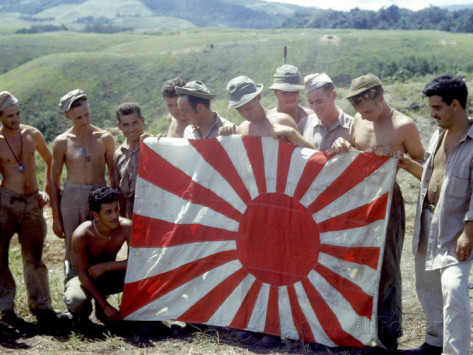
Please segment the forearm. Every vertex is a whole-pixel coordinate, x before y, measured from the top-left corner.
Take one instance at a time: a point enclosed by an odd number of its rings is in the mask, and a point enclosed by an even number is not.
[[[291,136],[290,134],[289,138],[292,144],[302,147],[304,147],[312,149],[316,149],[316,147],[311,143],[304,138],[296,129],[292,129]]]
[[[100,293],[95,285],[89,276],[85,273],[79,273],[79,277],[82,287],[84,287],[90,294],[95,301],[103,308],[105,308],[108,304],[108,303],[105,296]]]

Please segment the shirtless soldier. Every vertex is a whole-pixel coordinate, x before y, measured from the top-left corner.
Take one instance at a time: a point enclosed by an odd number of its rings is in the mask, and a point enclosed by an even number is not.
[[[89,206],[94,220],[83,222],[74,232],[72,238],[72,246],[74,258],[74,266],[78,275],[71,279],[65,293],[64,300],[73,320],[73,325],[80,328],[90,324],[89,317],[92,310],[91,299],[94,298],[97,318],[106,325],[110,323],[121,319],[120,312],[107,301],[106,296],[112,294],[122,292],[124,283],[127,260],[116,261],[117,254],[125,242],[129,246],[131,235],[131,220],[119,216],[118,192],[108,187],[104,187],[94,190],[89,197]]]
[[[75,274],[73,269],[71,241],[72,233],[78,225],[89,218],[88,197],[91,191],[106,185],[104,177],[106,165],[108,167],[109,183],[114,188],[114,168],[113,164],[114,142],[111,134],[90,124],[89,107],[86,94],[82,90],[76,89],[63,96],[60,100],[59,105],[68,120],[72,122],[72,127],[57,137],[54,142],[51,177],[51,202],[53,213],[53,231],[60,238],[65,238],[65,283]],[[67,174],[62,193],[60,196],[60,180],[64,164],[66,166]]]
[[[231,131],[227,128],[220,129],[220,134],[225,135],[232,133],[236,133],[241,135],[258,136],[271,136],[277,139],[286,139],[293,144],[314,149],[316,148],[304,138],[300,133],[297,126],[291,116],[285,113],[273,112],[267,111],[261,104],[261,92],[263,88],[262,84],[256,85],[253,80],[245,76],[240,76],[231,80],[227,85],[227,89],[229,101],[228,109],[236,109],[245,120],[236,128]]]
[[[186,126],[190,124],[189,120],[185,117],[182,114],[178,107],[177,101],[179,96],[175,88],[178,87],[183,87],[186,85],[186,81],[182,79],[178,78],[174,78],[166,81],[161,88],[161,93],[166,104],[168,110],[168,114],[167,119],[169,123],[169,126],[166,137],[171,138],[182,138],[184,133]]]
[[[363,151],[373,151],[379,155],[396,156],[400,154],[401,156],[408,155],[413,159],[419,162],[424,159],[424,150],[422,146],[417,128],[413,120],[400,112],[391,108],[384,99],[382,83],[374,74],[367,74],[353,80],[347,98],[357,112],[348,141],[343,138],[337,139],[328,153],[348,151],[348,149],[355,149]],[[393,350],[397,349],[397,338],[402,335],[401,319],[402,320],[400,259],[403,245],[405,226],[405,218],[404,203],[399,185],[395,182],[387,230],[386,242],[381,273],[378,302],[378,337],[387,348]],[[419,178],[423,172],[416,168],[416,164],[403,164],[401,158],[399,166]]]
[[[42,259],[43,245],[46,235],[46,225],[42,209],[48,202],[50,189],[49,178],[51,163],[51,154],[40,131],[33,127],[20,124],[20,107],[17,99],[7,91],[0,92],[0,120],[2,124],[0,128],[0,171],[2,178],[0,190],[0,300],[1,322],[16,326],[21,325],[21,319],[17,317],[14,311],[14,301],[16,290],[15,282],[8,265],[8,255],[10,239],[17,233],[22,252],[24,277],[28,298],[28,306],[39,322],[47,325],[57,317],[52,309],[47,268]],[[44,188],[44,192],[38,190],[36,174],[35,150],[39,153],[46,163],[46,174]]]
[[[278,106],[268,111],[271,113],[279,112],[289,114],[298,125],[300,120],[314,113],[310,108],[304,107],[299,105],[300,97],[300,91],[304,89],[304,85],[300,84],[300,74],[296,66],[285,64],[276,69],[274,76],[274,82],[268,89],[272,89],[278,101]]]

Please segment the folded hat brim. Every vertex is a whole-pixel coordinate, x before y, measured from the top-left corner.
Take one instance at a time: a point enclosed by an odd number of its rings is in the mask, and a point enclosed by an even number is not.
[[[275,90],[279,90],[291,92],[298,91],[300,91],[304,89],[304,85],[295,84],[283,83],[274,83],[267,89]]]
[[[217,95],[218,94],[207,94],[202,92],[198,92],[186,89],[183,87],[176,87],[175,90],[179,95],[187,95],[210,100],[214,99]]]
[[[256,84],[256,86],[257,90],[255,92],[244,95],[238,101],[234,101],[230,100],[228,107],[228,109],[234,109],[242,106],[249,102],[259,94],[260,94],[263,89],[263,84]]]

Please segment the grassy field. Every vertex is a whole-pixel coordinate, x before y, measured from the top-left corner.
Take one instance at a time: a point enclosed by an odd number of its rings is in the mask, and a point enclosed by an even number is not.
[[[406,81],[426,81],[435,74],[447,71],[469,75],[473,70],[473,39],[472,35],[429,31],[273,30],[262,31],[218,29],[192,29],[188,30],[147,34],[117,34],[105,35],[63,32],[28,35],[0,34],[0,44],[3,53],[0,65],[0,89],[10,91],[20,99],[24,122],[40,127],[49,142],[69,125],[57,108],[57,102],[62,95],[72,89],[81,88],[89,94],[93,122],[103,128],[115,127],[114,108],[122,102],[135,101],[141,104],[148,123],[147,128],[156,132],[164,132],[166,109],[159,90],[165,80],[178,76],[188,80],[202,79],[211,90],[219,94],[212,105],[222,115],[236,122],[241,121],[236,112],[227,110],[226,83],[236,75],[246,75],[264,84],[266,88],[271,84],[275,68],[282,64],[283,47],[288,46],[288,63],[298,66],[302,74],[325,71],[335,80],[342,93],[354,77],[370,72],[377,74],[388,84]],[[276,104],[271,90],[263,90],[263,104],[269,107]],[[404,98],[410,103],[420,100],[418,95]]]

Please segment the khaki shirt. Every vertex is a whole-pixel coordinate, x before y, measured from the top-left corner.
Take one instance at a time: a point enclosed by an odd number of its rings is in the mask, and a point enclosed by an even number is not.
[[[316,149],[323,151],[330,149],[333,143],[337,138],[342,137],[348,140],[351,128],[354,120],[353,117],[345,113],[337,106],[337,110],[339,114],[338,120],[328,131],[322,122],[315,113],[301,119],[298,124],[299,129],[304,138],[314,145]]]
[[[463,231],[465,226],[465,221],[473,221],[473,202],[472,198],[473,174],[473,126],[471,126],[466,136],[458,142],[447,158],[443,179],[438,202],[432,216],[432,221],[427,243],[426,261],[425,270],[433,270],[459,263],[455,253],[456,241]],[[433,168],[433,161],[435,153],[445,133],[445,130],[437,130],[431,138],[424,165],[424,169],[421,181],[413,238],[413,255],[417,253],[421,235],[421,216]],[[473,260],[472,255],[468,261]]]
[[[183,138],[192,139],[203,139],[214,138],[218,137],[218,132],[220,127],[225,126],[233,126],[233,123],[220,116],[217,112],[214,112],[215,116],[214,122],[211,128],[205,136],[201,138],[201,136],[198,126],[194,125],[188,125],[185,129],[183,134]]]
[[[126,198],[134,197],[135,189],[137,174],[139,157],[139,146],[133,150],[130,149],[126,141],[115,151],[113,159],[115,168],[115,180],[117,184],[119,192]]]

